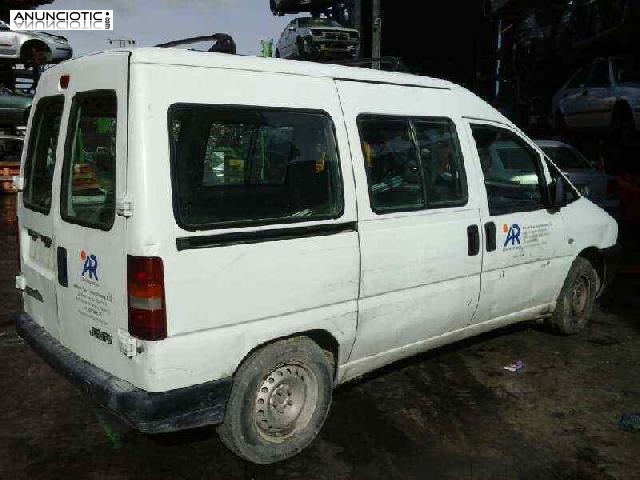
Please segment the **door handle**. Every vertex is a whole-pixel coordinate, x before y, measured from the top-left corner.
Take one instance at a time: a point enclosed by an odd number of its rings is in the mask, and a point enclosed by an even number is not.
[[[57,251],[57,255],[58,281],[60,285],[64,287],[68,287],[68,277],[67,256],[67,252],[66,248],[58,246]]]
[[[484,226],[485,232],[486,245],[486,249],[489,253],[496,250],[496,226],[494,222],[487,222]]]
[[[479,229],[477,225],[471,225],[467,227],[468,245],[468,256],[475,256],[479,253],[480,247],[480,240]]]

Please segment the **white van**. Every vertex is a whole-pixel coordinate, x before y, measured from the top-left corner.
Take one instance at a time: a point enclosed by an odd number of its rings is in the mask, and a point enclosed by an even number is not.
[[[23,293],[24,312],[16,317],[18,331],[45,359],[98,402],[143,432],[156,433],[216,424],[224,443],[240,456],[256,463],[271,463],[294,455],[312,442],[328,413],[333,387],[398,359],[515,322],[543,319],[558,332],[568,334],[584,329],[595,299],[609,279],[618,226],[610,216],[582,196],[514,125],[469,91],[447,82],[430,78],[345,67],[158,48],[92,54],[49,69],[42,75],[29,124],[21,177],[17,178],[21,271],[15,282]]]

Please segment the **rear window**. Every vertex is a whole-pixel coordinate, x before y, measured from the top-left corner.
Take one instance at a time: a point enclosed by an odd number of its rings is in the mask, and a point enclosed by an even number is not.
[[[97,91],[76,95],[72,106],[65,149],[65,158],[62,173],[61,206],[61,215],[65,221],[103,230],[110,230],[115,217],[116,151],[117,101],[115,91]]]
[[[44,97],[38,102],[32,123],[24,174],[25,180],[25,186],[23,194],[23,204],[28,208],[45,214],[49,213],[51,206],[53,172],[56,164],[56,150],[60,125],[64,104],[64,96]]]
[[[170,109],[169,120],[175,218],[184,229],[194,230],[230,226],[298,222],[335,218],[342,214],[343,206],[342,182],[333,126],[329,116],[321,112],[255,108],[177,105]]]

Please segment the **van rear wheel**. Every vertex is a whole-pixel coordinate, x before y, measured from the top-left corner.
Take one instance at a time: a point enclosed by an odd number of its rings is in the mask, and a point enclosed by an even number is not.
[[[588,260],[578,256],[574,261],[570,269],[556,304],[556,308],[548,323],[555,332],[566,335],[574,334],[584,330],[591,316],[599,282],[596,271]]]
[[[223,423],[217,429],[223,443],[235,453],[245,459],[258,464],[270,464],[289,458],[307,447],[319,432],[329,411],[333,383],[332,366],[326,354],[315,342],[305,337],[298,337],[273,343],[251,354],[239,368],[235,376]]]

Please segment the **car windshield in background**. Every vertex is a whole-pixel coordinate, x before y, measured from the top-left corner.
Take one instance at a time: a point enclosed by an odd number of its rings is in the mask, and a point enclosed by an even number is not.
[[[614,60],[613,64],[614,68],[614,77],[617,83],[636,82],[640,81],[640,61],[631,57],[622,57]]]
[[[337,22],[333,20],[328,19],[316,18],[299,18],[298,21],[299,27],[334,27],[341,28],[342,26]]]
[[[592,168],[586,159],[576,150],[572,148],[564,146],[560,146],[556,147],[543,147],[542,149],[560,169],[564,170],[577,169],[590,169]]]

